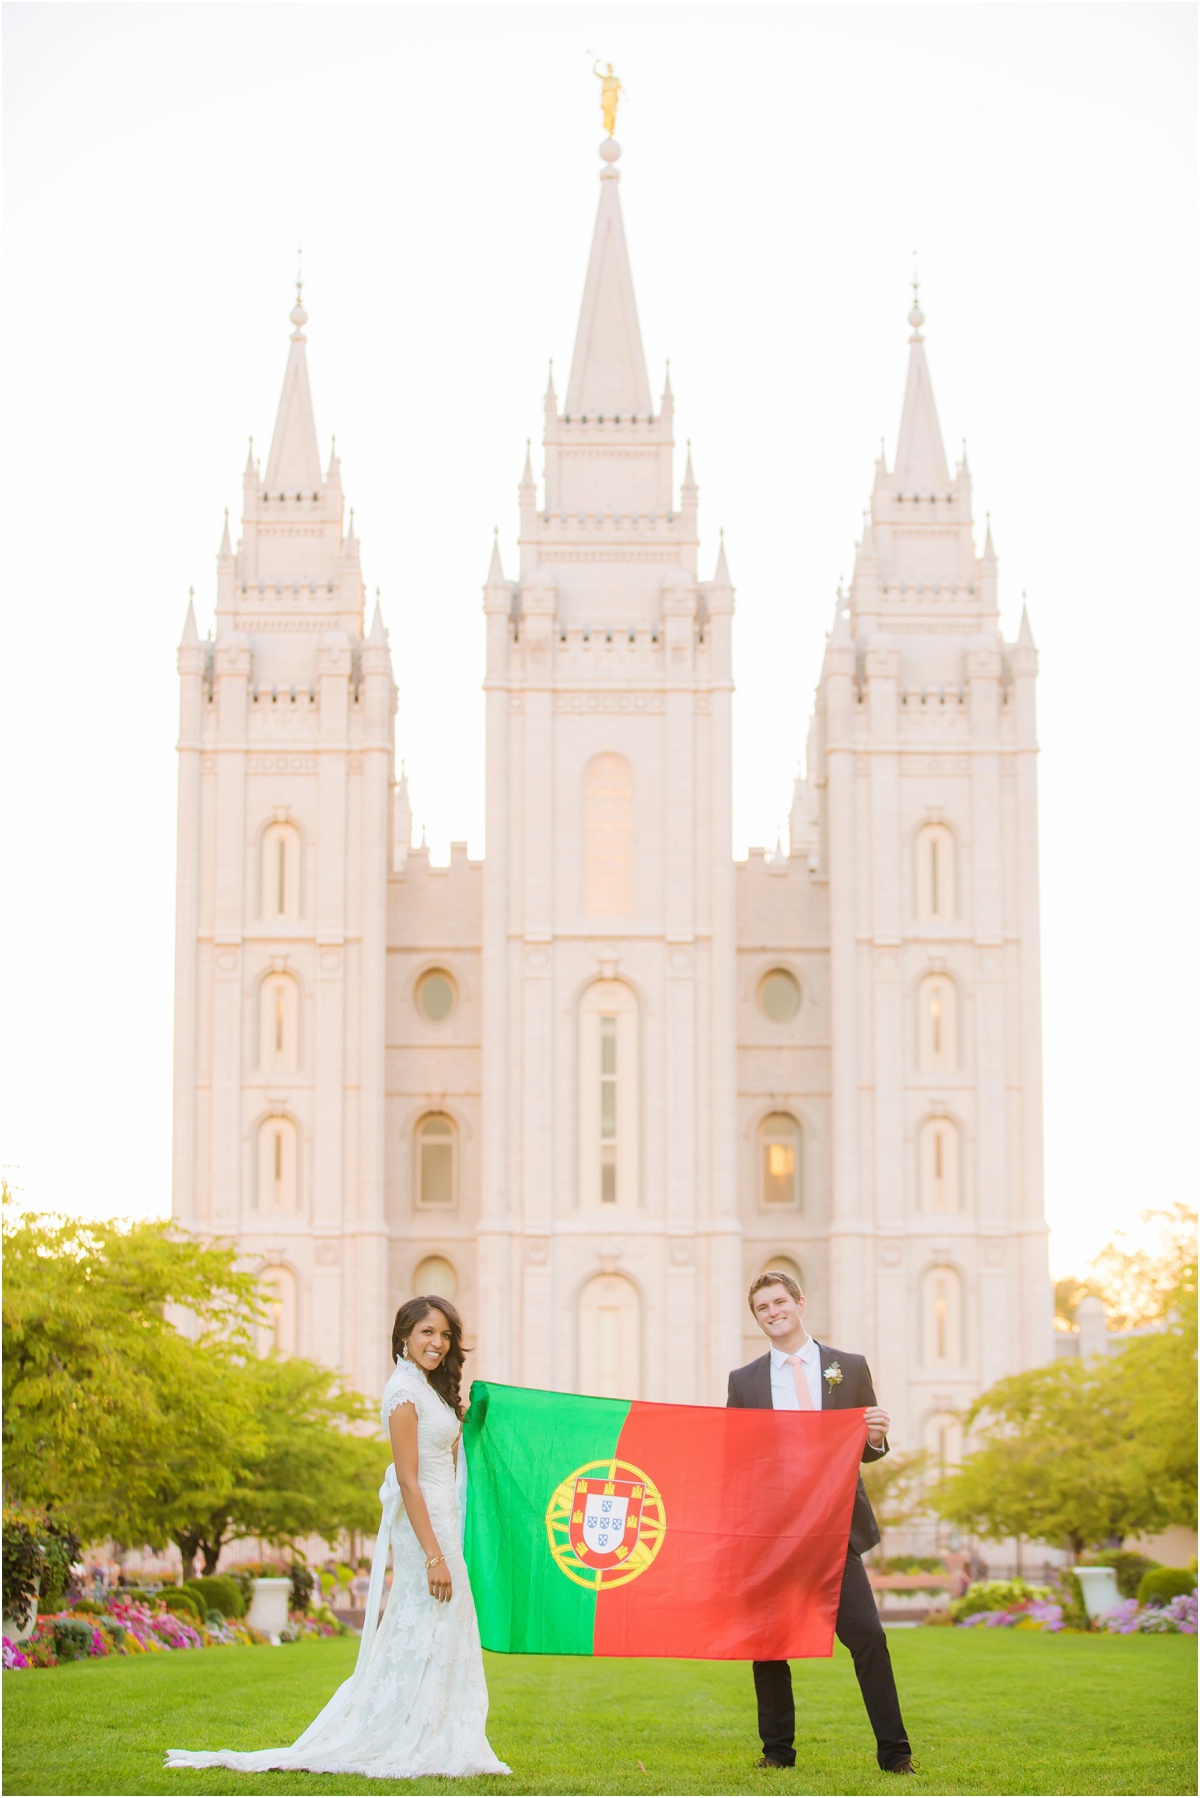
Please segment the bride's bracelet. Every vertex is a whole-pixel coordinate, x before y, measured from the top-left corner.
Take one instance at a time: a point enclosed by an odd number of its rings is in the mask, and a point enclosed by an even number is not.
[[[442,1553],[434,1557],[427,1558],[425,1564],[427,1571],[431,1570],[440,1563],[443,1563],[445,1558]]]

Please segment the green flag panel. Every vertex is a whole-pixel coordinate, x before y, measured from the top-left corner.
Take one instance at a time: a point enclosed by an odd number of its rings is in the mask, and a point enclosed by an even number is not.
[[[483,1646],[497,1652],[592,1655],[597,1594],[595,1586],[564,1577],[551,1552],[555,1496],[567,1477],[614,1456],[630,1402],[519,1389],[475,1380],[464,1428],[464,1446],[469,1464],[465,1546],[468,1568],[478,1570],[472,1584]]]

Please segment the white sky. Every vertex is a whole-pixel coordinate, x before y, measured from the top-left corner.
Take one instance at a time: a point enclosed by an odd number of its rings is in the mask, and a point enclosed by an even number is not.
[[[980,526],[992,512],[1006,632],[1014,634],[1024,588],[1039,649],[1048,1197],[1056,1268],[1071,1267],[1144,1208],[1195,1192],[1195,8],[1189,5],[157,5],[6,6],[5,874],[4,1098],[0,1154],[29,1204],[102,1214],[168,1210],[177,643],[192,583],[203,632],[211,618],[223,506],[237,514],[248,432],[265,454],[284,366],[297,243],[304,248],[310,367],[323,451],[335,431],[370,583],[381,586],[401,696],[397,741],[435,854],[457,837],[483,852],[481,588],[495,522],[511,573],[525,436],[538,437],[548,355],[565,380],[597,194],[598,91],[585,50],[613,60],[631,96],[619,120],[623,204],[654,393],[670,356],[680,438],[694,440],[706,574],[723,524],[737,593],[734,846],[771,840],[786,815],[838,573],[846,572],[880,434],[894,445],[905,366],[911,251],[918,246],[927,344],[948,452],[968,437]]]

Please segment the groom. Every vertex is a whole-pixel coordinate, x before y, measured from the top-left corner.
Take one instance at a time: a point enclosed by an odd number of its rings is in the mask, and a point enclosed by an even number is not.
[[[812,1410],[864,1407],[868,1436],[862,1460],[875,1461],[887,1453],[888,1414],[877,1405],[865,1357],[819,1346],[804,1329],[805,1298],[794,1278],[782,1272],[765,1272],[752,1282],[748,1295],[751,1312],[771,1344],[767,1354],[730,1374],[727,1404],[734,1407]],[[884,1771],[906,1775],[915,1772],[905,1731],[885,1636],[861,1556],[881,1538],[861,1477],[857,1485],[836,1624],[837,1637],[851,1652],[860,1689],[877,1741],[877,1762]],[[759,1768],[790,1767],[795,1764],[795,1714],[790,1666],[787,1661],[755,1661],[753,1667],[763,1752]]]

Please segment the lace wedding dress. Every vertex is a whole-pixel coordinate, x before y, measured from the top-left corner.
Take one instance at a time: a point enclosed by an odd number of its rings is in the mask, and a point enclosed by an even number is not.
[[[400,1779],[510,1773],[489,1747],[485,1732],[488,1703],[476,1614],[463,1556],[453,1453],[460,1422],[416,1367],[402,1359],[387,1383],[380,1411],[385,1429],[396,1406],[411,1402],[417,1414],[420,1487],[452,1580],[453,1596],[445,1605],[428,1595],[424,1555],[401,1502],[394,1466],[390,1466],[380,1493],[383,1515],[373,1563],[362,1639],[356,1669],[293,1746],[256,1752],[168,1750],[167,1767],[224,1767],[240,1771],[295,1770]],[[393,1561],[393,1582],[385,1612],[376,1629],[389,1544]]]

